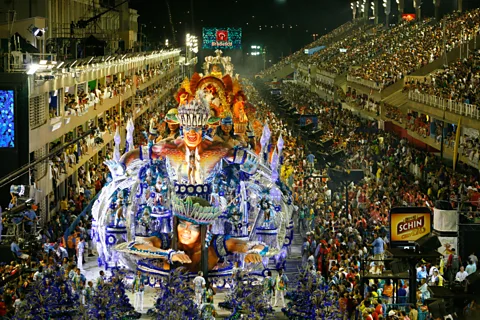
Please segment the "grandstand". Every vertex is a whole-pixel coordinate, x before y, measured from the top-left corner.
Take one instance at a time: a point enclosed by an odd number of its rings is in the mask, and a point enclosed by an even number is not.
[[[480,129],[478,104],[480,100],[479,85],[478,50],[480,46],[480,8],[461,13],[456,12],[445,15],[442,19],[425,18],[419,21],[403,21],[389,29],[364,19],[358,19],[343,25],[293,54],[259,75],[263,77],[280,79],[295,71],[295,81],[320,94],[341,100],[368,113],[372,117],[385,122],[399,132],[410,136],[447,158],[453,159],[455,134],[461,117],[461,140],[459,160],[478,169],[478,133]],[[325,48],[307,56],[303,50],[321,45]]]

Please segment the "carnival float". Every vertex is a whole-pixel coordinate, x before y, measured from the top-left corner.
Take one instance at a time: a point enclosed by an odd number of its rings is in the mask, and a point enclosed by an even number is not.
[[[230,278],[235,265],[260,276],[265,274],[268,269],[279,268],[284,264],[293,235],[291,216],[293,209],[291,192],[279,179],[283,145],[283,137],[272,137],[269,126],[258,119],[255,106],[250,104],[242,88],[242,79],[237,75],[233,76],[233,64],[217,50],[216,56],[205,58],[204,75],[196,73],[190,79],[185,78],[175,97],[179,105],[165,114],[166,131],[150,130],[149,145],[133,149],[133,122],[129,121],[127,128],[125,154],[120,155],[120,134],[115,135],[115,159],[106,162],[110,170],[111,178],[92,207],[96,247],[99,254],[98,264],[106,268],[126,267],[133,271],[139,270],[149,277],[151,286],[177,266],[183,266],[193,274],[200,270],[208,270],[208,277],[221,288]]]

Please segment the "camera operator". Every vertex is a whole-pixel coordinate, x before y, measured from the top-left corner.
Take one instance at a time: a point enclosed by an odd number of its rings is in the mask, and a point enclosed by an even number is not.
[[[29,258],[29,256],[22,251],[19,246],[16,240],[14,239],[11,244],[11,250],[13,254],[20,259],[25,260]]]
[[[37,220],[37,216],[35,212],[38,206],[32,205],[33,206],[29,209],[25,211],[24,216],[24,226],[25,230],[27,233],[31,233],[32,231],[32,229]]]

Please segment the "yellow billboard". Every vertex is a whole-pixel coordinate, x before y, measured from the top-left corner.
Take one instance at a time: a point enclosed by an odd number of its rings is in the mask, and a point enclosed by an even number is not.
[[[394,212],[396,213],[391,212],[390,221],[390,229],[391,241],[394,242],[399,241],[404,242],[415,241],[431,233],[431,213],[423,212],[414,212],[408,213]]]

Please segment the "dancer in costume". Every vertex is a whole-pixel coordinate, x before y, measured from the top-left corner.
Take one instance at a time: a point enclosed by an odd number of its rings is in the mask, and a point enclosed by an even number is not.
[[[273,306],[277,307],[279,301],[280,299],[282,303],[282,307],[285,308],[285,304],[284,295],[287,289],[288,277],[284,274],[282,269],[280,269],[279,268],[277,277],[275,279],[275,305]]]
[[[132,291],[134,294],[134,307],[136,311],[143,311],[143,307],[144,289],[146,279],[145,278],[140,271],[137,271],[137,273],[134,279],[132,286]]]
[[[196,304],[200,307],[201,303],[202,305],[203,296],[206,284],[206,281],[203,276],[203,272],[199,270],[197,277],[194,278],[193,282],[195,293],[195,300]]]

